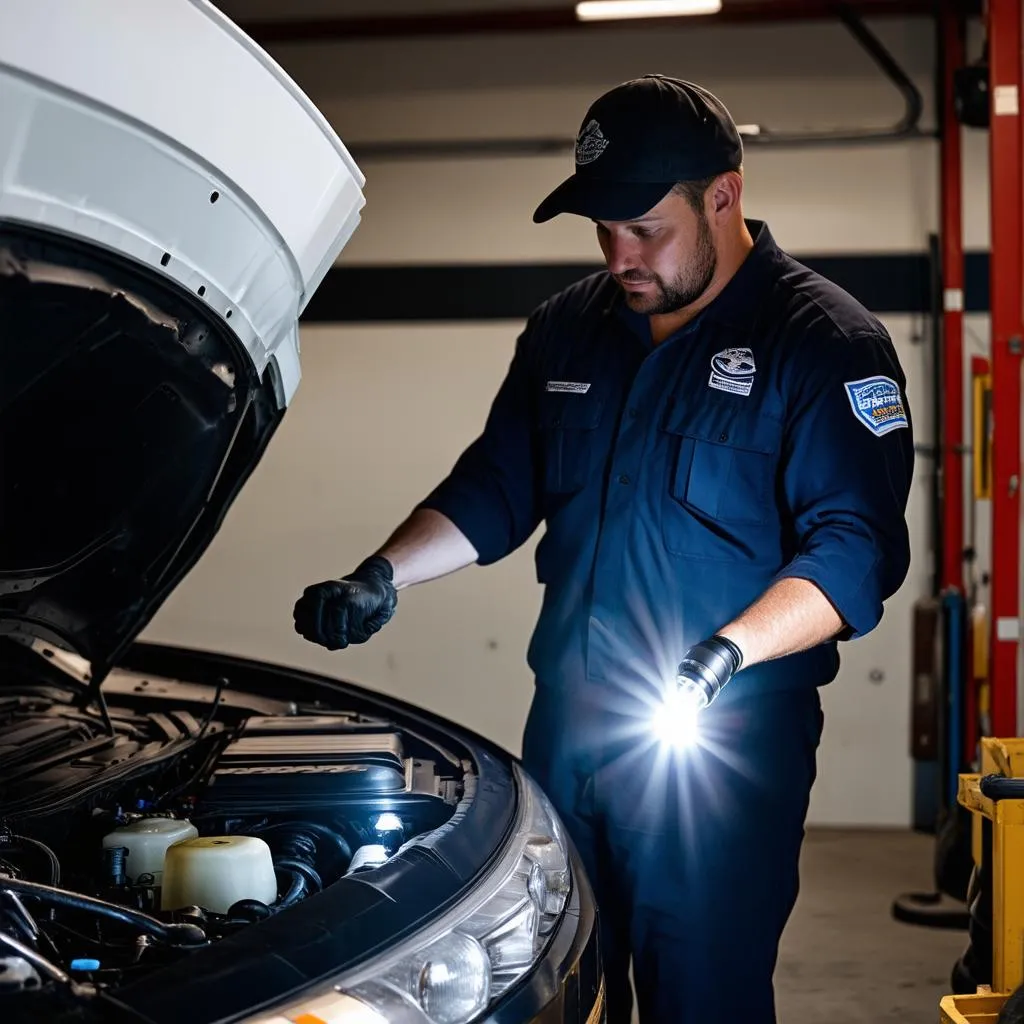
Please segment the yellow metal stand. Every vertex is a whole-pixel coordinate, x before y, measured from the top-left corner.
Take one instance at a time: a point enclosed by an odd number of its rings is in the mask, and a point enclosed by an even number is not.
[[[944,997],[940,1005],[940,1024],[994,1024],[1004,1003],[1014,991],[1024,983],[1024,799],[1011,798],[994,800],[982,793],[981,781],[984,776],[995,775],[1024,780],[1024,738],[1004,739],[984,738],[981,747],[981,771],[976,774],[962,774],[959,779],[958,802],[972,812],[973,857],[976,864],[982,864],[984,831],[988,827],[991,832],[990,880],[992,899],[993,973],[991,990],[983,989],[976,994]]]
[[[982,993],[973,995],[945,996],[940,1003],[940,1024],[995,1024],[1007,996]]]

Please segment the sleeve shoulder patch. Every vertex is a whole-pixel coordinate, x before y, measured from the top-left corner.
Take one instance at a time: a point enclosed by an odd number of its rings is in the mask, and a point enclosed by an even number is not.
[[[854,415],[866,428],[879,437],[899,428],[908,428],[908,419],[904,402],[899,386],[894,380],[885,376],[874,376],[856,381],[846,382],[844,386]]]

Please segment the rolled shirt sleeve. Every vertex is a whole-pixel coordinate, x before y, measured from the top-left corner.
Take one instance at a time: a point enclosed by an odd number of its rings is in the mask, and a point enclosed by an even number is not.
[[[842,638],[852,639],[870,632],[882,618],[883,603],[900,587],[909,569],[910,551],[906,514],[914,463],[913,425],[905,391],[905,379],[889,336],[881,330],[806,346],[800,358],[793,360],[794,374],[789,383],[789,418],[782,463],[783,483],[795,533],[796,555],[776,578],[804,578],[814,583],[831,602],[848,627]]]
[[[488,565],[504,557],[526,542],[540,523],[537,479],[536,432],[534,425],[531,360],[534,331],[538,314],[534,314],[517,340],[515,351],[506,375],[493,401],[482,432],[459,457],[450,473],[417,507],[437,510],[451,520],[477,550],[479,565]]]

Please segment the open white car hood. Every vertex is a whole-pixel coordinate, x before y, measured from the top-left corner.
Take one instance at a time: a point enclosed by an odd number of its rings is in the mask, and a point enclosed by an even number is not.
[[[298,317],[357,226],[364,203],[364,177],[320,113],[266,54],[205,0],[95,0],[80,5],[54,0],[5,0],[0,6],[0,434],[4,439],[0,495],[0,633],[43,638],[87,657],[100,675],[145,626],[162,601],[206,548],[235,495],[257,461],[299,382]]]

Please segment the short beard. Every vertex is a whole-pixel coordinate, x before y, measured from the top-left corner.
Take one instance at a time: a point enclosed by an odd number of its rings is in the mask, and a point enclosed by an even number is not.
[[[642,280],[655,282],[657,289],[648,295],[626,292],[626,300],[633,311],[650,316],[669,314],[692,304],[700,298],[711,284],[717,267],[717,258],[706,216],[701,212],[698,218],[698,232],[696,250],[689,266],[682,268],[677,276],[670,284],[659,277],[647,278],[632,276],[630,271],[618,277],[619,283]]]

